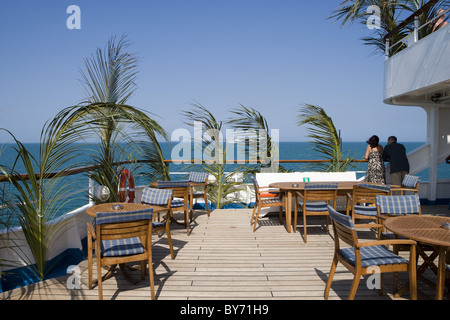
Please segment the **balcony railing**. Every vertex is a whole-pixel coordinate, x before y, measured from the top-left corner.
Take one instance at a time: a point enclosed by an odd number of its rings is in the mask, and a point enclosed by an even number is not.
[[[441,17],[445,17],[450,9],[450,8],[446,9],[442,13],[430,20],[426,23],[422,25],[419,25],[419,16],[431,7],[436,4],[439,0],[431,0],[426,4],[407,18],[395,28],[388,33],[384,38],[385,42],[385,58],[387,59],[399,51],[392,52],[391,53],[392,49],[398,48],[402,49],[420,40],[420,31],[423,29],[428,27]],[[393,36],[397,34],[402,30],[406,28],[411,25],[413,23],[413,31],[406,36],[395,43],[391,44]],[[426,33],[427,36],[430,33]]]

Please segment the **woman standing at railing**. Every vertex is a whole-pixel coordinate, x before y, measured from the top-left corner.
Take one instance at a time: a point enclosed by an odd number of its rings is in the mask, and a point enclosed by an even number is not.
[[[382,154],[383,156],[383,147],[379,144],[379,140],[378,136],[374,135],[366,141],[368,144],[364,158],[369,161],[368,162],[366,176],[366,182],[380,183],[385,184],[385,171],[383,159]]]

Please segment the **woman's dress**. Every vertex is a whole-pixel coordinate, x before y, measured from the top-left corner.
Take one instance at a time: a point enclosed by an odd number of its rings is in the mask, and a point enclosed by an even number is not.
[[[378,151],[370,151],[369,154],[368,158],[368,162],[366,174],[367,179],[366,177],[367,182],[380,183],[385,184],[385,169],[383,160],[382,156],[382,152]]]

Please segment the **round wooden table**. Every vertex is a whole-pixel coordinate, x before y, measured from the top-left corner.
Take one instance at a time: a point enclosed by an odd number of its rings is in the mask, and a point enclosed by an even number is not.
[[[390,217],[384,223],[385,227],[392,232],[406,238],[410,239],[432,246],[435,250],[432,254],[428,256],[421,254],[428,266],[432,268],[434,257],[439,257],[437,271],[436,299],[441,300],[443,297],[446,268],[446,252],[450,246],[450,230],[443,228],[443,223],[450,223],[450,218],[446,217],[427,215],[406,215],[408,216]]]
[[[133,211],[145,209],[149,207],[148,205],[137,203],[130,203],[118,202],[116,203],[104,203],[95,205],[86,209],[86,213],[90,216],[95,218],[98,211],[99,212],[114,212],[129,211]],[[113,207],[115,205],[120,205],[123,207],[119,210],[118,210]]]
[[[290,234],[292,227],[291,219],[292,221],[292,198],[294,193],[298,191],[303,192],[305,187],[305,183],[329,183],[327,182],[277,182],[275,183],[270,183],[269,186],[271,188],[275,188],[279,189],[285,193],[286,193],[286,203],[285,207],[286,215],[286,229]],[[352,191],[355,184],[361,183],[361,181],[338,181],[338,195],[345,194]]]

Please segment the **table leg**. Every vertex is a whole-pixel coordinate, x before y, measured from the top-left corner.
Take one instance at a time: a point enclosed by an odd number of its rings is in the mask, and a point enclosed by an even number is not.
[[[439,251],[438,272],[436,290],[436,299],[438,300],[442,300],[443,298],[444,285],[445,281],[446,263],[446,252],[445,247],[439,247],[438,251]]]
[[[291,213],[292,197],[292,193],[291,191],[287,191],[287,195],[286,200],[287,202],[285,207],[286,209],[286,228],[288,233],[291,233],[291,226],[292,228],[291,219]]]

